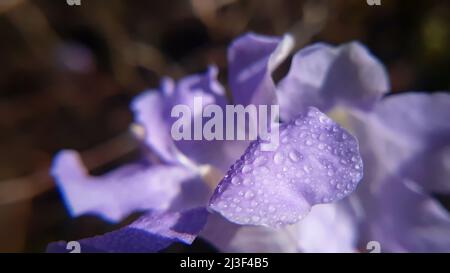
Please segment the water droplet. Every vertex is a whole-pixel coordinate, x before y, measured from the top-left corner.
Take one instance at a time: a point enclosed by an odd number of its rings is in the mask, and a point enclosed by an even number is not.
[[[289,154],[289,157],[291,161],[296,162],[297,162],[301,159],[302,155],[298,152],[294,150],[295,151],[291,151]]]
[[[238,177],[236,176],[232,178],[231,181],[232,184],[237,185],[241,182],[241,179]]]
[[[305,172],[306,173],[310,173],[311,172],[311,168],[309,166],[305,165],[304,165],[303,169]]]
[[[256,166],[262,166],[266,161],[266,157],[262,156],[260,156],[256,158],[253,164]]]
[[[242,173],[245,173],[243,174],[248,173],[251,171],[252,171],[252,169],[249,165],[245,165],[242,169]]]
[[[276,154],[275,152],[274,159],[273,157],[275,164],[279,164],[278,165],[283,163],[284,161],[284,157],[282,153],[278,152]]]
[[[253,192],[249,190],[250,191],[245,192],[245,193],[244,197],[248,199],[250,199],[254,197],[254,193]]]
[[[270,172],[270,171],[266,166],[262,166],[260,169],[260,171],[262,174],[266,174]]]
[[[308,135],[308,133],[304,132],[303,132],[298,136],[301,138],[306,138]]]
[[[329,120],[326,116],[322,115],[319,117],[319,121],[320,123],[324,123],[324,124],[328,122],[328,120]]]
[[[322,133],[319,135],[319,140],[321,141],[325,141],[326,139],[326,134]]]
[[[252,183],[251,179],[247,178],[245,178],[242,183],[245,185],[250,185]]]

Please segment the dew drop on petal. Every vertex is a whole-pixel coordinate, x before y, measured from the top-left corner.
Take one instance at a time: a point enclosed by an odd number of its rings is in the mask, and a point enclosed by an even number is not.
[[[241,182],[241,178],[237,176],[236,176],[232,178],[231,181],[232,184],[237,185]]]
[[[254,194],[251,190],[247,190],[249,191],[246,191],[244,196],[246,199],[250,199],[254,197]]]
[[[252,169],[249,165],[245,165],[242,169],[242,173],[244,173],[244,174],[248,173],[252,171]]]
[[[253,163],[255,167],[262,166],[266,161],[266,157],[262,156],[258,156],[260,157],[257,157]]]
[[[273,159],[275,164],[279,164],[278,165],[283,163],[284,161],[284,157],[282,153],[279,152],[275,153],[275,154]]]
[[[298,153],[300,152],[298,152],[294,150],[290,152],[289,155],[289,159],[294,162],[298,162],[301,158],[301,154]]]

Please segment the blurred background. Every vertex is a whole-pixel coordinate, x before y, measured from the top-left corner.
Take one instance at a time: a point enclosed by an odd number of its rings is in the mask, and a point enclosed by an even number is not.
[[[69,6],[66,0],[0,0],[0,252],[43,252],[48,242],[63,239],[67,240],[100,234],[115,228],[93,217],[85,216],[75,219],[70,218],[48,172],[53,155],[62,148],[77,149],[93,174],[100,174],[137,156],[138,146],[129,129],[132,119],[128,104],[133,97],[145,89],[158,87],[161,76],[180,77],[205,70],[210,63],[219,66],[221,82],[226,85],[226,48],[232,39],[248,31],[271,35],[281,35],[289,30],[295,33],[300,46],[317,41],[323,41],[334,44],[355,40],[363,42],[387,67],[394,92],[413,90],[450,90],[450,1],[395,1],[381,0],[381,6],[369,6],[366,0],[327,1],[271,0],[167,0],[163,1],[81,0],[81,6]],[[209,248],[197,240],[191,251]]]

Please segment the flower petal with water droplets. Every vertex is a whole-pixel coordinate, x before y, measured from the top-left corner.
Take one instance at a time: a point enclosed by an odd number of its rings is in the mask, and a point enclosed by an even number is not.
[[[218,212],[233,223],[276,227],[297,222],[308,213],[313,204],[328,203],[344,198],[353,191],[362,177],[362,160],[359,153],[357,140],[341,127],[315,108],[310,107],[306,113],[301,114],[291,121],[280,126],[280,144],[275,151],[261,151],[262,140],[254,141],[247,149],[245,153],[230,169],[213,194],[209,205],[211,209]]]

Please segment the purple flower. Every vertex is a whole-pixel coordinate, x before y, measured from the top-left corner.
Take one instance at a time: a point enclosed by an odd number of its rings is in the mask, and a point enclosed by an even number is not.
[[[334,118],[357,137],[364,164],[364,177],[361,185],[351,197],[336,203],[315,207],[305,220],[285,229],[286,236],[291,238],[292,246],[285,246],[284,251],[365,251],[368,241],[377,241],[384,252],[433,252],[450,251],[450,219],[448,211],[433,197],[433,193],[448,194],[450,171],[450,124],[447,119],[450,113],[450,96],[445,93],[426,94],[416,93],[405,93],[383,97],[389,90],[389,81],[383,66],[360,43],[350,43],[337,47],[321,44],[310,46],[301,50],[294,56],[289,73],[277,86],[277,95],[280,105],[282,120],[290,120],[299,112],[312,105]],[[245,246],[236,240],[229,245],[235,250],[246,251]],[[248,245],[252,240],[260,242],[260,238],[249,238],[248,233],[245,240]],[[270,251],[280,248],[265,248]],[[239,238],[239,231],[233,238]]]
[[[172,79],[163,79],[160,90],[150,90],[137,97],[132,104],[136,121],[145,128],[144,142],[159,159],[159,163],[149,163],[148,158],[99,177],[88,176],[75,151],[62,151],[55,159],[52,171],[72,216],[91,213],[115,223],[135,211],[149,211],[136,222],[113,233],[81,240],[82,251],[105,251],[120,252],[159,251],[174,242],[190,243],[198,234],[223,251],[259,251],[286,252],[309,251],[356,251],[364,248],[368,241],[379,241],[383,251],[441,251],[450,249],[448,213],[430,196],[430,191],[448,191],[450,187],[445,179],[449,177],[449,126],[444,119],[450,108],[450,98],[446,95],[399,95],[381,98],[389,89],[389,82],[383,67],[361,44],[352,43],[337,47],[319,44],[302,49],[293,58],[290,71],[278,85],[270,75],[290,53],[294,41],[288,35],[282,38],[246,34],[234,41],[229,49],[229,82],[234,104],[251,105],[280,105],[281,114],[279,127],[280,143],[276,151],[263,151],[260,146],[267,140],[245,141],[222,140],[204,141],[174,141],[169,131],[174,121],[170,114],[172,107],[178,104],[188,105],[193,111],[193,96],[201,96],[205,105],[217,105],[223,109],[227,103],[223,88],[216,79],[218,69],[211,67],[206,73],[187,77],[175,83]],[[49,245],[49,251],[61,250],[62,242]],[[364,170],[364,182],[357,188]],[[340,123],[334,121],[320,111],[325,112]],[[205,213],[204,206],[209,208],[209,215]]]

